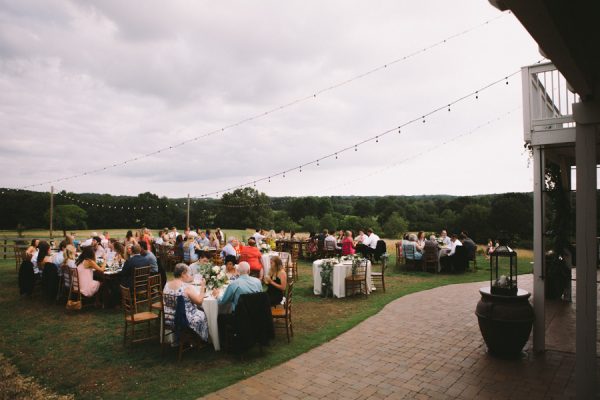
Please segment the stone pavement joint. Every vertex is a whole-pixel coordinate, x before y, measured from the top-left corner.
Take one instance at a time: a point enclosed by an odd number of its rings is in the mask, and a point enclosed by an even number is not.
[[[531,400],[552,398],[565,399],[575,398],[575,355],[569,352],[550,350],[542,354],[532,354],[530,341],[525,349],[528,355],[520,360],[498,360],[487,355],[474,312],[479,298],[478,289],[487,283],[474,283],[450,285],[408,295],[391,302],[381,311],[340,336],[289,361],[209,395],[205,399],[260,399],[273,398],[294,400],[307,398],[328,399],[523,399]],[[532,275],[519,276],[519,286],[531,291]],[[285,387],[268,385],[264,382],[280,382]],[[547,325],[552,326],[555,313]],[[554,343],[550,332],[548,342]],[[567,340],[575,341],[574,335]]]

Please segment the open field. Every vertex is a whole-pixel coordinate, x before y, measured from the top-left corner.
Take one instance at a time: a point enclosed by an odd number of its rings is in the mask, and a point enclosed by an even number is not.
[[[18,294],[17,277],[12,260],[0,260],[0,318],[3,322],[0,326],[0,350],[25,376],[32,376],[42,384],[62,394],[74,394],[76,398],[91,399],[100,397],[110,399],[122,398],[125,392],[129,398],[160,399],[170,397],[192,399],[223,387],[294,357],[337,336],[377,312],[390,301],[410,293],[448,284],[483,281],[489,278],[486,261],[482,256],[478,261],[480,270],[459,275],[399,272],[394,267],[394,255],[392,255],[386,279],[387,293],[377,292],[367,298],[325,299],[312,295],[311,263],[303,262],[299,264],[300,278],[295,288],[294,329],[296,335],[289,345],[280,335],[261,357],[255,349],[242,361],[223,352],[216,353],[209,347],[197,352],[186,352],[181,363],[177,364],[174,351],[162,358],[158,343],[141,344],[129,349],[122,346],[122,314],[118,309],[108,310],[89,308],[77,313],[66,313],[63,305],[46,304],[38,293],[33,299],[21,299]],[[520,257],[520,273],[531,272],[530,259]]]

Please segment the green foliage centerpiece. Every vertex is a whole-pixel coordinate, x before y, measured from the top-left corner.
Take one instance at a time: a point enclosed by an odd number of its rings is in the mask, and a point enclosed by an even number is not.
[[[225,273],[220,266],[216,266],[211,263],[207,263],[199,266],[201,276],[205,279],[206,287],[210,290],[217,288],[220,288],[229,283],[229,279]]]
[[[350,255],[342,256],[340,261],[351,261],[352,263],[352,275],[356,275],[357,269],[364,261],[365,259],[362,255],[358,254],[352,254]]]
[[[320,274],[321,278],[321,283],[322,289],[321,293],[322,297],[330,297],[333,295],[332,286],[332,274],[334,266],[340,262],[337,258],[329,258],[322,261]]]

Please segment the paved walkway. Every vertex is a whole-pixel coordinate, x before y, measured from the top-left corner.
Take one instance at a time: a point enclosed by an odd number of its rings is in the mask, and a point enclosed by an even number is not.
[[[446,286],[405,296],[389,304],[379,313],[331,341],[283,364],[209,395],[207,399],[411,399],[561,399],[574,397],[574,354],[555,350],[535,356],[528,352],[528,357],[515,361],[498,360],[487,355],[474,312],[479,297],[478,290],[482,283]],[[519,286],[531,291],[532,279],[531,275],[519,277]],[[561,340],[551,341],[555,349],[561,349]],[[571,346],[575,339],[572,335],[565,345]],[[568,305],[567,312],[571,312],[574,307]]]

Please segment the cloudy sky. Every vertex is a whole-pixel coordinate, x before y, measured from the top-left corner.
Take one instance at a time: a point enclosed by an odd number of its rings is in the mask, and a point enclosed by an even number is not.
[[[410,121],[541,59],[536,45],[512,14],[502,15],[485,0],[435,1],[257,1],[253,2],[157,1],[130,1],[0,0],[0,162],[2,187],[22,187],[75,175],[139,157],[137,161],[84,176],[54,183],[56,190],[132,194],[148,191],[171,197],[203,195],[264,177],[304,164]],[[255,185],[269,195],[396,194],[474,194],[532,190],[528,156],[523,150],[520,74],[456,104],[392,134],[330,159]],[[387,64],[391,65],[311,98],[225,130],[220,129],[305,97]],[[473,27],[472,31],[406,59],[402,58]],[[197,137],[201,138],[146,158],[142,155]],[[49,191],[49,183],[34,188]]]

